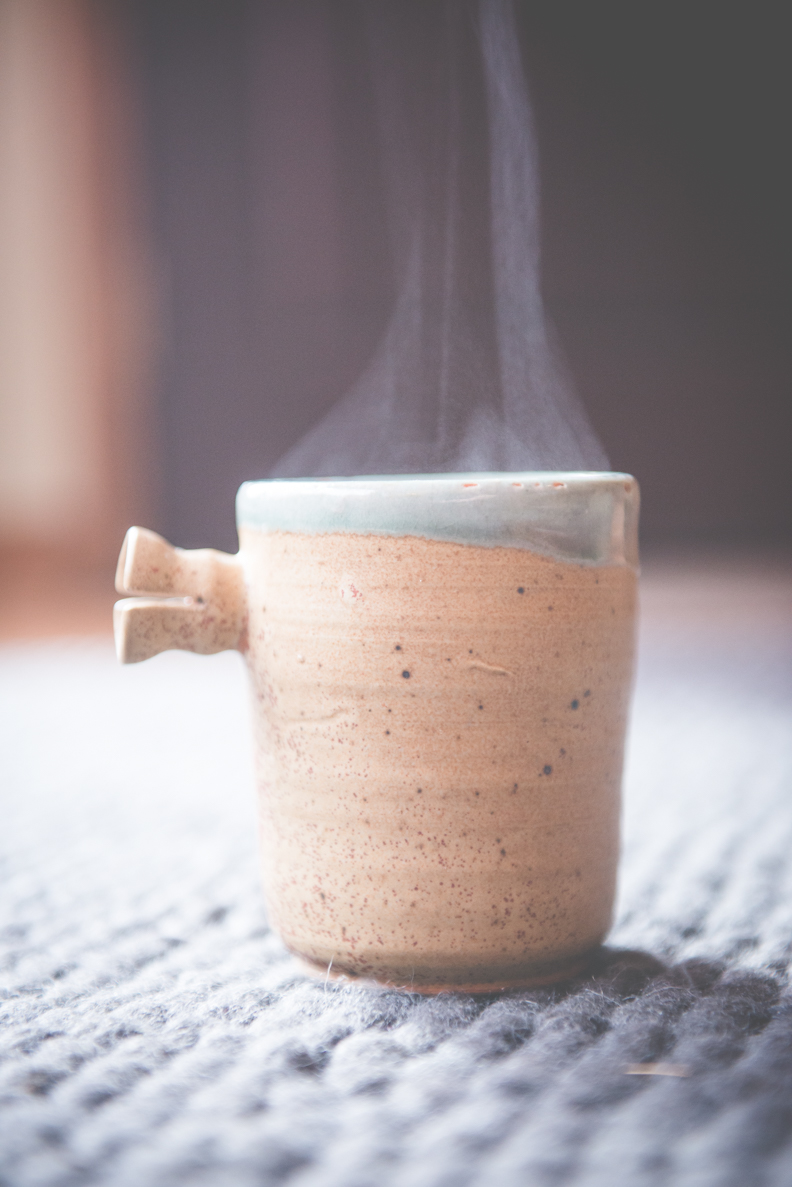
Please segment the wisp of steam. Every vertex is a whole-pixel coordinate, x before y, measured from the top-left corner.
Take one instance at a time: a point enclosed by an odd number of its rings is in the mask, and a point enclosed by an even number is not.
[[[545,314],[540,289],[539,193],[535,136],[511,0],[421,0],[420,4],[368,1],[365,9],[396,285],[393,315],[369,365],[350,392],[280,460],[272,475],[282,477],[516,470],[602,470],[610,467],[576,395]]]

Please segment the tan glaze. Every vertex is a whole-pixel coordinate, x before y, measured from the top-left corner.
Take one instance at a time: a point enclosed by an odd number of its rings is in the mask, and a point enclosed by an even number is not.
[[[119,559],[116,575],[116,588],[119,593],[151,595],[124,599],[114,606],[114,629],[118,656],[122,663],[138,662],[170,649],[181,649],[209,655],[227,649],[245,649],[246,610],[242,569],[238,558],[211,549],[185,550],[175,548],[157,534],[146,529],[133,526],[127,533]]]
[[[309,535],[241,529],[241,556],[176,549],[153,533],[136,527],[127,535],[116,578],[119,592],[149,595],[116,604],[116,642],[122,662],[136,662],[171,647],[209,653],[232,647],[246,652],[255,701],[264,886],[272,923],[308,971],[323,978],[383,984],[426,994],[452,990],[483,992],[555,982],[579,972],[610,926],[618,848],[619,792],[627,705],[631,683],[636,580],[632,569],[562,563],[518,549],[346,534]]]
[[[615,885],[623,744],[632,672],[636,576],[627,566],[596,567],[560,562],[519,549],[347,534],[308,535],[241,529],[249,598],[249,666],[254,692],[265,894],[273,924],[291,950],[317,975],[376,982],[419,992],[459,989],[480,992],[558,981],[579,971],[609,929]]]

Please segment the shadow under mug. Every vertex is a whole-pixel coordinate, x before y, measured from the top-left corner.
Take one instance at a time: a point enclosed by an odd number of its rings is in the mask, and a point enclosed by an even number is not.
[[[632,679],[636,602],[638,487],[626,474],[538,472],[262,481],[242,485],[237,500],[240,553],[176,549],[151,531],[131,528],[119,559],[117,589],[131,596],[114,607],[118,658],[129,664],[175,647],[207,654],[234,647],[245,655],[252,687],[265,897],[271,921],[290,950],[316,975],[367,980],[423,993],[457,989],[478,992],[554,982],[581,970],[610,927],[617,865],[623,744]]]

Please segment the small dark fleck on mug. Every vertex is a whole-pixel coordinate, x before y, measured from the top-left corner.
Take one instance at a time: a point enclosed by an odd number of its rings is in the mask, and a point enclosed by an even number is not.
[[[403,678],[408,679],[411,675],[410,671],[406,670],[403,670],[402,674]]]
[[[395,650],[398,651],[402,650],[402,649],[401,645],[398,644],[395,646]]]
[[[552,772],[552,766],[548,764],[546,764],[543,769],[543,774],[546,775],[550,775]]]
[[[579,707],[579,702],[577,699],[573,699],[569,707],[573,710],[577,710]]]
[[[524,587],[518,587],[517,591],[519,595],[520,594],[524,594]]]

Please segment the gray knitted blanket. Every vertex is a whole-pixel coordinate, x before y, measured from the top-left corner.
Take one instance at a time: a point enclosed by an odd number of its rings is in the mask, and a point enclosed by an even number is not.
[[[624,849],[617,924],[595,970],[565,987],[481,998],[448,994],[435,999],[311,982],[298,973],[267,925],[259,895],[245,677],[239,657],[169,654],[134,668],[118,669],[108,641],[6,646],[0,653],[0,851],[0,1183],[5,1187],[167,1187],[178,1184],[260,1187],[540,1187],[570,1183],[587,1187],[743,1187],[792,1184],[792,997],[784,974],[792,943],[792,752],[788,578],[758,570],[727,584],[721,573],[659,573],[647,582],[647,608],[625,783]]]

